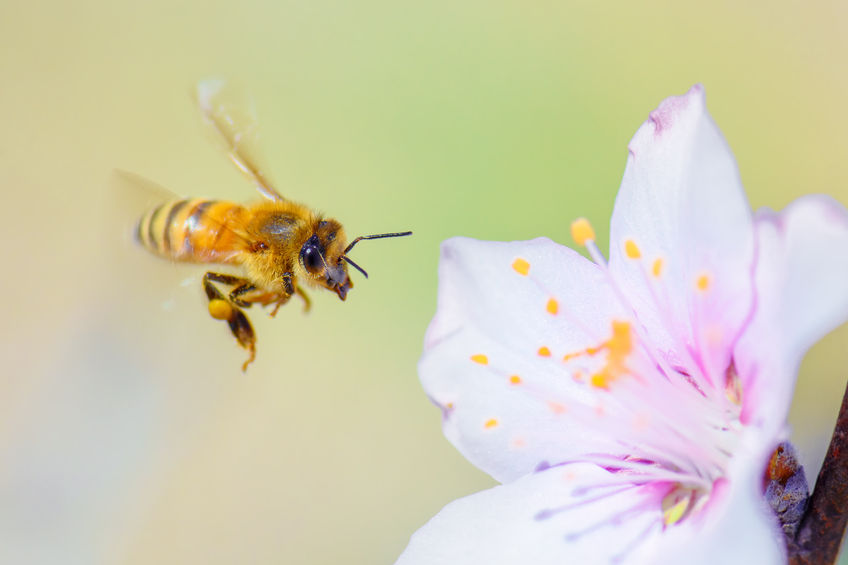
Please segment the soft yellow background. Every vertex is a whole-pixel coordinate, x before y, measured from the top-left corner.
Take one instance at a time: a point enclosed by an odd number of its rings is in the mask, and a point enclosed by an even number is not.
[[[391,564],[413,531],[450,500],[493,484],[442,439],[438,414],[420,390],[415,370],[424,330],[434,310],[438,243],[453,234],[505,240],[546,235],[569,244],[568,224],[577,214],[592,218],[605,246],[609,215],[624,166],[628,139],[660,100],[703,81],[714,116],[737,156],[752,205],[780,208],[798,195],[822,191],[848,203],[848,72],[848,4],[841,2],[625,2],[357,1],[137,2],[4,2],[0,7],[0,170],[3,254],[0,401],[0,563],[230,563]],[[310,316],[290,305],[273,320],[253,311],[259,337],[257,361],[245,376],[238,369],[244,357],[223,326],[207,317],[199,281],[202,268],[158,261],[133,245],[129,235],[134,219],[156,200],[123,187],[111,173],[116,168],[137,172],[183,195],[247,200],[256,196],[204,130],[187,92],[197,80],[212,75],[232,78],[253,94],[261,121],[265,157],[280,191],[341,219],[351,235],[412,228],[412,239],[363,243],[353,255],[368,271],[344,304],[328,293],[316,295]],[[804,364],[791,419],[799,447],[813,477],[825,447],[848,371],[845,327],[819,344]]]

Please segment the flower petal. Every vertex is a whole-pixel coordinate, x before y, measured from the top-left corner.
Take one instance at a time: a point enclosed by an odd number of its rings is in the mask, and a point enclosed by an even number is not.
[[[570,409],[577,406],[584,410],[594,406],[595,397],[563,370],[562,355],[595,345],[609,333],[610,319],[622,314],[601,269],[573,251],[543,238],[525,242],[499,243],[456,238],[443,242],[439,276],[439,301],[436,315],[427,332],[425,350],[418,370],[427,395],[443,410],[445,435],[471,462],[500,481],[509,481],[548,464],[555,464],[581,452],[596,452],[615,443],[615,435],[573,424],[567,417]]]
[[[764,210],[757,213],[756,224],[758,259],[755,282],[757,294],[756,313],[736,346],[735,356],[743,387],[743,421],[773,429],[782,427],[788,412],[798,367],[808,348],[827,333],[848,319],[848,210],[829,197],[816,195],[799,198],[780,213]]]
[[[610,268],[652,339],[675,366],[682,366],[704,386],[723,387],[731,347],[750,311],[752,300],[751,266],[753,259],[752,220],[732,153],[706,109],[703,88],[696,84],[686,95],[666,99],[639,129],[630,144],[627,165],[611,221]]]
[[[660,497],[652,490],[614,482],[618,477],[593,465],[579,464],[553,468],[452,502],[414,534],[396,565],[512,565],[525,563],[559,565],[566,563],[607,563],[619,560],[628,563],[657,563],[648,559],[660,537],[661,525]]]

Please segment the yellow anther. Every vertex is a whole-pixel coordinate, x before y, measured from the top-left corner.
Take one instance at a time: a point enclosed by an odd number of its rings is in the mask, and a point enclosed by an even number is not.
[[[551,298],[552,299],[549,299],[546,305],[546,311],[552,315],[556,315],[558,312],[558,303],[555,299]]]
[[[516,258],[512,264],[512,268],[518,273],[523,276],[526,276],[529,272],[530,266],[529,262],[522,258]]]
[[[612,321],[612,335],[610,339],[607,343],[608,349],[608,363],[612,368],[623,369],[623,364],[626,357],[633,351],[633,340],[630,323],[625,321]]]
[[[625,252],[628,258],[633,259],[637,259],[641,258],[641,252],[637,244],[631,239],[625,240]]]
[[[652,268],[652,272],[653,276],[658,278],[661,276],[663,268],[663,262],[662,258],[657,258],[653,263]]]
[[[742,406],[743,392],[742,383],[735,367],[735,363],[731,363],[731,364],[726,371],[725,378],[725,396],[730,402],[738,406]]]
[[[474,362],[483,365],[487,365],[488,363],[488,359],[486,355],[482,354],[475,354],[470,357],[470,359]]]
[[[492,418],[492,419],[487,420],[484,424],[484,428],[489,429],[491,429],[497,427],[499,423],[497,419]]]
[[[703,274],[697,278],[696,282],[696,286],[698,290],[703,292],[708,290],[711,281],[709,275]]]
[[[514,385],[518,385],[522,383],[522,380],[520,376],[516,375],[512,375],[509,379],[510,384]]]
[[[612,320],[612,337],[610,341],[610,347],[624,348],[628,353],[632,348],[632,335],[630,323],[626,321]]]
[[[208,305],[208,309],[211,316],[216,319],[223,320],[229,320],[232,316],[233,312],[233,308],[231,304],[225,300],[221,299],[212,299]]]
[[[590,379],[590,385],[593,387],[608,390],[609,386],[610,378],[609,374],[605,371],[599,373],[593,374]]]
[[[679,522],[687,515],[692,505],[694,492],[690,489],[679,487],[665,496],[662,502],[663,517],[663,521],[666,526],[670,526]]]
[[[538,349],[537,353],[539,356],[546,357],[550,357],[551,353],[550,349],[546,346],[543,346]]]
[[[577,245],[582,246],[586,245],[587,241],[595,241],[595,233],[591,225],[587,219],[583,218],[577,218],[571,225],[571,234]]]

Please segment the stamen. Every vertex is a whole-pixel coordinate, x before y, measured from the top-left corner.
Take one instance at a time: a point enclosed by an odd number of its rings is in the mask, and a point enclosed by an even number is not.
[[[606,276],[614,293],[621,304],[626,308],[636,321],[634,328],[645,353],[666,379],[670,380],[672,372],[665,358],[654,348],[649,347],[652,342],[648,340],[644,329],[638,321],[638,316],[608,269],[606,260],[594,240],[594,231],[586,219],[581,218],[572,222],[572,235],[577,242],[585,246],[591,258],[602,270]],[[635,242],[628,240],[631,245],[624,244],[626,248],[631,247],[630,252],[641,256],[641,252]]]
[[[482,354],[475,354],[470,357],[470,359],[474,362],[483,365],[487,365],[488,363],[488,359],[486,355]]]
[[[671,318],[670,304],[666,288],[657,282],[663,274],[665,269],[665,259],[657,256],[651,267],[651,274],[656,281],[651,281],[648,273],[641,262],[638,264],[639,270],[642,275],[661,320],[667,327],[674,327],[675,322]],[[668,361],[660,351],[649,349],[645,341],[645,337],[638,324],[636,327],[637,333],[647,353],[661,369],[661,371],[675,387],[679,388],[679,379],[673,377],[680,372],[670,366]],[[700,394],[713,400],[714,396],[712,389],[707,387],[707,393],[698,384],[701,380],[698,375],[702,372],[698,371],[693,378],[690,373],[683,371],[688,377],[685,382],[696,389]],[[695,359],[692,351],[683,343],[676,350],[678,354],[685,354],[686,358],[679,360],[689,367],[701,368]],[[615,286],[617,294],[620,294]]]
[[[588,241],[595,241],[595,233],[589,221],[585,218],[577,218],[571,225],[571,234],[578,246],[585,246]]]
[[[664,264],[662,258],[658,258],[653,262],[652,269],[652,273],[655,278],[659,278],[662,273]]]
[[[612,379],[610,374],[606,370],[601,372],[593,375],[590,380],[590,384],[592,387],[601,389],[605,390],[609,390],[609,384]]]
[[[590,462],[606,469],[616,476],[605,478],[604,485],[610,485],[618,483],[638,485],[647,484],[655,484],[659,482],[666,482],[684,486],[690,490],[708,493],[712,486],[711,482],[698,475],[682,471],[675,471],[662,464],[649,460],[623,459],[612,455],[598,454],[586,454],[579,459],[562,461],[561,464],[566,464],[582,462]]]
[[[522,258],[516,258],[512,264],[512,268],[518,273],[523,276],[527,276],[529,272],[530,268],[530,263]]]
[[[586,247],[592,259],[600,266],[606,266],[606,261],[595,242],[595,232],[588,220],[584,218],[577,218],[571,225],[572,237],[578,245]]]
[[[558,306],[558,302],[552,298],[547,301],[546,307],[546,311],[552,315],[556,315],[559,309]]]
[[[537,354],[542,357],[550,357],[551,353],[550,349],[546,346],[542,346],[538,349]]]
[[[608,527],[614,527],[619,525],[631,516],[640,514],[646,512],[646,501],[641,501],[631,506],[618,512],[606,520],[601,520],[581,530],[567,534],[565,537],[566,541],[573,542],[577,540],[581,537],[603,528]]]
[[[606,362],[600,370],[591,376],[589,384],[593,387],[608,390],[611,382],[621,375],[630,372],[624,362],[633,351],[634,343],[630,322],[613,320],[612,325],[612,334],[610,338],[597,346],[586,348],[585,350],[567,354],[563,356],[563,361],[566,362],[583,355],[593,355],[603,350],[607,350]]]
[[[517,375],[511,375],[509,379],[510,384],[515,385],[519,385],[523,382],[522,381],[521,377]]]
[[[665,526],[669,526],[678,523],[687,516],[692,508],[696,495],[696,490],[679,486],[666,495],[662,500],[663,520]]]
[[[725,373],[725,397],[733,404],[742,407],[743,391],[742,384],[735,367],[735,362],[733,360]]]
[[[586,498],[572,503],[556,507],[544,509],[540,511],[534,516],[534,520],[541,521],[549,519],[559,513],[592,503],[627,491],[638,487],[635,485],[624,485],[609,492],[605,492],[595,496]]]
[[[709,287],[711,282],[710,278],[708,274],[701,274],[696,281],[696,286],[699,291],[703,292],[707,291]]]
[[[641,258],[641,252],[639,248],[636,243],[631,239],[625,240],[625,252],[628,258],[633,259],[637,259]]]
[[[491,429],[497,427],[499,423],[497,419],[492,418],[492,419],[487,420],[484,424],[484,428],[489,429]]]

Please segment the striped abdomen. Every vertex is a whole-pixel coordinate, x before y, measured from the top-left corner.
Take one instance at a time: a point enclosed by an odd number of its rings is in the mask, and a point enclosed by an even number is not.
[[[199,198],[167,202],[153,209],[143,216],[139,222],[137,234],[138,240],[145,248],[158,255],[178,261],[197,262],[228,262],[243,250],[244,244],[241,228],[244,224],[245,210],[243,206],[232,202],[207,200]]]

